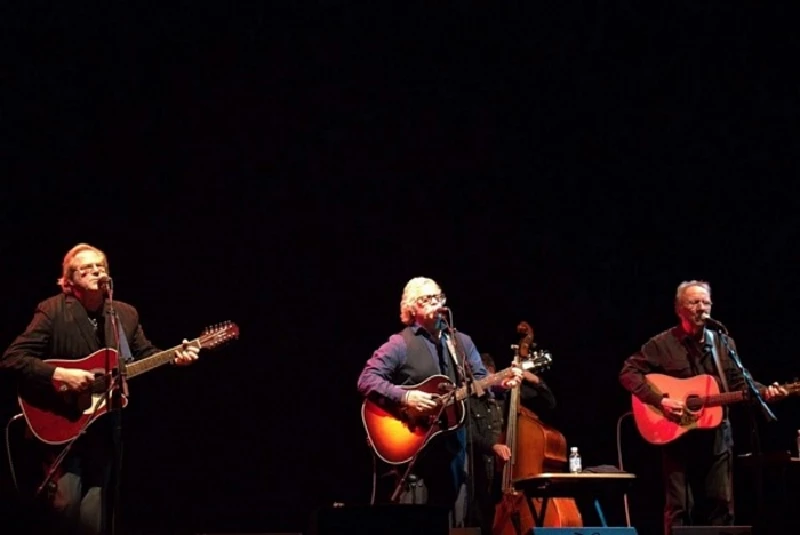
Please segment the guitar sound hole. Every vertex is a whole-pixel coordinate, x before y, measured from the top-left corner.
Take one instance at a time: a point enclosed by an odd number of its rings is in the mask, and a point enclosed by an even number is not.
[[[691,395],[686,398],[685,404],[687,409],[692,412],[697,412],[703,408],[703,404],[702,400],[699,396],[695,395]]]

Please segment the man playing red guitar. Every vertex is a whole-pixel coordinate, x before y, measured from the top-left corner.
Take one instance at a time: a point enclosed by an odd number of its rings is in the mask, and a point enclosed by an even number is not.
[[[460,387],[464,380],[442,334],[442,326],[439,314],[445,303],[445,297],[437,283],[431,279],[419,277],[408,281],[402,295],[400,305],[400,318],[406,328],[378,348],[367,362],[358,380],[358,389],[361,394],[388,406],[402,406],[422,411],[436,407],[433,394],[417,389],[403,389],[397,385],[416,385],[437,374],[447,375],[454,384]],[[413,471],[424,483],[427,493],[426,503],[453,509],[465,475],[466,435],[464,425],[455,431],[436,437],[419,454]],[[488,374],[470,336],[457,332],[457,340],[476,379],[484,378]],[[507,389],[519,384],[520,369],[515,369],[512,377],[502,382]],[[378,501],[387,501],[378,497]]]
[[[102,279],[108,276],[108,265],[105,254],[101,250],[84,243],[71,248],[64,257],[61,277],[58,282],[63,292],[40,303],[26,330],[16,338],[0,359],[0,371],[12,373],[21,390],[36,391],[52,396],[57,385],[68,393],[85,391],[95,378],[94,373],[79,369],[56,367],[43,360],[48,359],[79,360],[102,348],[113,347],[115,338],[111,320],[107,321],[108,308]],[[110,484],[113,444],[111,428],[112,417],[105,417],[88,427],[85,434],[76,441],[56,472],[52,486],[42,493],[46,508],[56,526],[50,526],[50,533],[102,534],[108,529],[106,492]],[[113,307],[134,361],[158,352],[144,335],[136,309],[128,304],[114,300]],[[36,451],[45,466],[44,479],[55,456],[63,447],[55,447],[35,441],[29,451]],[[178,353],[175,363],[181,365],[197,360],[197,349],[190,348]]]
[[[707,282],[693,280],[679,284],[674,303],[680,324],[651,338],[635,353],[626,360],[619,375],[622,386],[643,402],[654,407],[659,407],[669,418],[680,418],[687,410],[683,401],[662,396],[644,376],[648,374],[656,373],[679,378],[688,378],[703,374],[712,375],[721,386],[726,384],[729,392],[746,389],[746,380],[741,370],[731,358],[729,351],[737,351],[733,339],[724,335],[713,335],[706,325],[711,309],[711,288]],[[713,429],[694,429],[662,447],[663,476],[665,488],[664,533],[670,535],[673,526],[688,525],[734,525],[733,496],[731,480],[733,443],[729,420],[726,412],[721,424]],[[765,400],[785,395],[786,391],[775,386],[756,385],[764,390]],[[714,356],[718,355],[720,374]]]

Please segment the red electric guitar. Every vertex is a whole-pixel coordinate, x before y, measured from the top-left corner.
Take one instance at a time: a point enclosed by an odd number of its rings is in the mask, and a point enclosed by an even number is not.
[[[112,349],[101,349],[82,359],[72,360],[48,359],[44,361],[56,367],[80,369],[95,373],[95,380],[88,390],[78,392],[68,390],[66,385],[55,382],[55,389],[49,388],[24,391],[20,390],[18,400],[24,416],[32,433],[44,443],[56,445],[65,443],[77,437],[95,420],[108,411],[107,402],[110,389],[117,389],[118,382],[114,381],[105,373],[109,361],[113,376],[119,376],[119,353]],[[206,328],[201,336],[186,343],[127,364],[126,369],[126,378],[131,378],[172,362],[177,352],[186,348],[207,349],[213,348],[239,337],[239,327],[230,321]],[[128,403],[126,382],[123,382],[121,401],[122,407],[126,407]]]

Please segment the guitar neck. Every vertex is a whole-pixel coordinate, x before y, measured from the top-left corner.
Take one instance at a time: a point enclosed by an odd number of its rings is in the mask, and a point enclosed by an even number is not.
[[[704,398],[704,404],[707,406],[723,406],[738,403],[747,400],[749,397],[749,391],[734,391],[732,392],[725,392]],[[759,391],[759,395],[763,397],[768,389],[762,387]]]
[[[723,406],[741,402],[745,400],[745,393],[741,391],[735,391],[733,392],[725,392],[703,398],[705,406]]]
[[[170,363],[176,358],[178,351],[183,347],[179,345],[167,350],[162,351],[140,360],[129,363],[126,367],[128,379],[157,368]]]
[[[496,373],[475,381],[475,385],[483,389],[493,386],[502,382],[509,374],[508,370]],[[466,398],[467,395],[466,384],[457,390],[456,395],[456,400],[462,400]]]

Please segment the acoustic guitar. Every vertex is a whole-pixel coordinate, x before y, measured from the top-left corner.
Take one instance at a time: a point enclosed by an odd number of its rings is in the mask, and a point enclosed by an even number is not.
[[[712,429],[720,425],[723,417],[723,407],[748,400],[750,392],[744,391],[721,392],[715,377],[705,374],[687,378],[677,378],[661,374],[646,374],[646,379],[657,391],[672,399],[684,401],[685,409],[680,417],[667,416],[660,407],[655,407],[644,402],[632,395],[633,418],[638,431],[645,440],[655,445],[664,445],[675,440],[694,429]],[[791,396],[800,392],[800,382],[779,385]],[[767,388],[762,388],[759,393],[763,396]]]
[[[95,373],[95,379],[88,389],[79,392],[69,390],[67,385],[55,382],[55,388],[28,390],[21,389],[18,395],[18,401],[31,432],[44,443],[56,445],[65,443],[75,438],[87,429],[91,423],[108,411],[107,401],[111,392],[119,389],[119,382],[106,374],[106,370],[110,369],[113,377],[119,377],[119,353],[112,349],[100,349],[82,359],[74,360],[48,359],[43,361],[56,367],[84,370]],[[190,347],[200,350],[213,348],[239,337],[239,327],[230,321],[206,328],[201,336],[188,342],[129,363],[125,364],[125,377],[129,379],[172,362],[177,352]],[[120,398],[122,407],[128,406],[127,386],[124,380]]]
[[[405,390],[419,390],[432,394],[437,401],[436,408],[423,411],[418,411],[408,407],[391,408],[382,406],[367,397],[362,404],[361,414],[369,445],[380,459],[389,464],[397,465],[408,462],[416,455],[435,437],[443,433],[457,429],[464,423],[465,411],[466,386],[457,388],[446,375],[435,375],[418,384],[399,386]],[[512,368],[508,368],[476,381],[482,390],[513,376]],[[530,362],[526,369],[532,373],[550,366],[552,359],[549,353]]]

